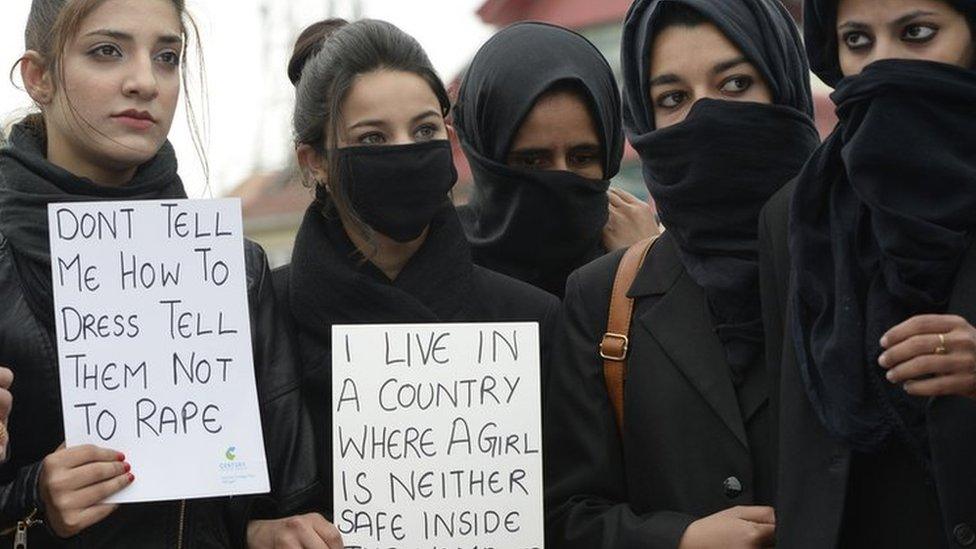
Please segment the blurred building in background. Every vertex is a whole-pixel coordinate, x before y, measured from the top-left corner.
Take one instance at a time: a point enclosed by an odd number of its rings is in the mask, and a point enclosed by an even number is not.
[[[633,0],[486,0],[476,12],[485,23],[498,28],[520,21],[531,20],[548,22],[576,30],[596,45],[609,61],[620,81],[620,42],[622,21]],[[304,212],[311,200],[311,192],[301,184],[292,165],[279,171],[253,175],[229,194],[242,198],[245,233],[264,247],[273,267],[288,262],[296,232]],[[627,145],[621,171],[612,183],[644,199],[648,196],[642,180],[639,160],[635,152]],[[817,122],[822,134],[826,135],[835,123],[832,106],[828,97],[829,89],[813,77],[817,112]],[[471,183],[471,172],[458,145],[454,142],[454,157],[458,167],[459,181],[454,193],[456,203],[466,203]],[[781,0],[799,21],[802,0]],[[463,75],[463,71],[451,80],[450,89],[455,92]]]

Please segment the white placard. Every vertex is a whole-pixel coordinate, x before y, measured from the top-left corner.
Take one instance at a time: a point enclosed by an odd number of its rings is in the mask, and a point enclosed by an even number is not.
[[[247,298],[240,199],[68,203],[48,206],[56,330],[66,445],[92,444],[124,452],[136,481],[108,501],[137,502],[269,492],[269,482],[256,392]]]
[[[543,500],[539,336],[537,322],[479,324],[365,325],[333,326],[333,470],[335,522],[347,548],[380,549],[530,549],[543,547]]]

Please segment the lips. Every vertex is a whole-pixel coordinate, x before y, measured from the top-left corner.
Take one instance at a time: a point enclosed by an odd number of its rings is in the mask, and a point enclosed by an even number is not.
[[[148,111],[142,111],[131,109],[111,116],[112,118],[124,125],[133,129],[140,130],[145,130],[150,128],[156,124],[156,121]]]

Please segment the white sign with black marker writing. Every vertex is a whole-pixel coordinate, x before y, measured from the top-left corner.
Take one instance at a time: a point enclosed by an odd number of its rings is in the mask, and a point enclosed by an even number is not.
[[[543,548],[543,499],[539,333],[537,322],[477,324],[363,325],[333,326],[333,452],[335,521],[347,548],[378,549],[534,549]]]
[[[48,209],[57,342],[66,445],[93,444],[125,453],[136,481],[108,501],[123,503],[268,492],[269,485],[255,381],[248,309],[240,201],[236,199],[103,202],[51,204]]]

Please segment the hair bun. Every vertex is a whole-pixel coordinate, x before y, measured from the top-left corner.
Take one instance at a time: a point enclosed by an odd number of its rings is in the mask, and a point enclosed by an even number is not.
[[[338,29],[348,24],[347,20],[340,18],[330,18],[312,24],[302,31],[296,41],[292,56],[288,64],[288,76],[293,85],[298,85],[304,66],[309,59],[321,51],[323,43]]]

